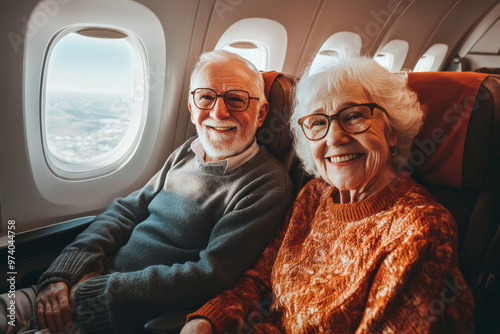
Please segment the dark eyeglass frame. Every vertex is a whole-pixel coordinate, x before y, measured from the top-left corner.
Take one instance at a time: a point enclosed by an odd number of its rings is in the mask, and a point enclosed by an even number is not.
[[[219,97],[223,97],[224,103],[229,110],[235,112],[243,112],[247,110],[250,104],[250,100],[254,99],[255,100],[259,101],[259,97],[251,97],[248,91],[242,90],[230,90],[226,92],[223,94],[217,94],[214,89],[208,88],[197,88],[190,92],[193,97],[193,101],[196,107],[201,110],[210,110],[214,108],[216,104]],[[232,93],[230,92],[245,92],[248,97],[248,101],[246,107],[242,110],[234,110],[230,107],[226,101],[226,97],[228,93]],[[197,90],[208,90],[213,92],[215,96],[215,97],[210,107],[203,107],[203,108],[197,105],[195,97],[195,94]]]
[[[382,107],[375,103],[365,103],[363,104],[359,104],[351,105],[347,107],[342,109],[333,115],[328,115],[321,113],[314,114],[308,115],[303,117],[298,120],[298,124],[300,125],[303,132],[307,139],[311,141],[315,141],[323,139],[328,134],[332,120],[337,120],[338,123],[342,130],[350,134],[359,134],[364,132],[368,130],[371,126],[373,117],[374,109],[376,108],[382,111],[389,117],[387,111]],[[361,106],[366,106],[370,108],[371,114],[370,119],[370,123],[367,128],[361,131],[355,132],[349,131],[345,129],[341,121],[339,120],[341,113],[345,111],[354,107],[358,107]],[[304,128],[304,124],[305,120],[309,118],[315,116],[319,115],[324,116],[328,121],[327,129],[324,135],[318,138],[314,139],[309,138]]]

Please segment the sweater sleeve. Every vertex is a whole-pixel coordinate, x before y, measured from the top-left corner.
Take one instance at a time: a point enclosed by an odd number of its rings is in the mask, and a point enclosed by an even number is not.
[[[355,333],[379,333],[383,332],[404,333],[441,333],[443,328],[454,333],[472,333],[473,315],[473,297],[458,269],[458,261],[456,251],[457,236],[454,220],[448,212],[435,207],[432,211],[409,217],[413,220],[421,220],[420,228],[416,230],[406,230],[401,239],[393,242],[398,244],[388,246],[393,248],[385,257],[373,278],[363,316]],[[470,309],[463,309],[464,305],[471,305]],[[462,309],[458,310],[458,304]]]
[[[104,213],[97,216],[87,229],[77,236],[74,242],[67,246],[42,275],[39,281],[39,290],[52,283],[63,282],[71,286],[80,280],[86,273],[95,271],[100,265],[104,265],[105,258],[112,255],[127,242],[134,227],[148,216],[147,208],[149,203],[162,188],[162,183],[171,164],[170,158],[164,166],[143,188],[132,193],[127,197],[114,200]]]
[[[268,333],[280,333],[284,332],[277,323],[279,319],[277,312],[271,307],[272,299],[271,274],[274,263],[288,226],[284,224],[262,254],[253,267],[245,272],[231,288],[222,292],[202,306],[200,309],[193,313],[188,315],[186,322],[196,318],[206,318],[211,322],[217,333],[237,332]],[[285,221],[289,221],[288,215]]]
[[[196,305],[207,300],[233,284],[245,269],[251,266],[266,246],[281,224],[284,216],[291,203],[291,190],[283,188],[265,193],[258,193],[245,197],[235,209],[218,221],[214,227],[207,248],[201,251],[199,261],[193,262],[178,263],[171,266],[163,265],[154,265],[140,271],[115,273],[92,278],[78,285],[74,295],[75,312],[77,321],[87,332],[113,330],[121,333],[134,332],[147,321],[170,310],[177,310]]]

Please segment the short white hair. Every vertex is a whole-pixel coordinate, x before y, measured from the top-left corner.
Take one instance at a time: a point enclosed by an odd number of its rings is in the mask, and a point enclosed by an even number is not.
[[[247,66],[251,71],[252,75],[252,79],[250,83],[258,94],[259,102],[259,108],[266,100],[264,89],[264,81],[262,75],[256,67],[251,62],[237,54],[224,50],[215,50],[201,54],[191,74],[190,83],[190,91],[191,91],[199,87],[194,87],[195,80],[196,80],[200,71],[205,65],[214,63],[239,62]]]
[[[314,73],[310,73],[311,66],[307,68],[295,89],[295,97],[292,116],[290,120],[290,128],[294,135],[294,144],[296,152],[303,164],[305,171],[316,177],[320,176],[309,148],[309,144],[298,123],[298,119],[311,113],[311,106],[316,102],[326,100],[336,100],[347,93],[351,95],[358,94],[383,107],[390,117],[385,118],[389,129],[392,133],[397,135],[397,154],[391,157],[391,165],[400,171],[407,162],[414,138],[423,124],[424,112],[418,100],[417,94],[407,87],[407,75],[403,73],[394,74],[388,71],[371,58],[338,53],[330,63]]]

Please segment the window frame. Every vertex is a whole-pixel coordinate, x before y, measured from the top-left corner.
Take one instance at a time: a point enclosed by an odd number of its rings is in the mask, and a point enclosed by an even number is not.
[[[112,199],[126,194],[136,189],[150,178],[164,162],[163,150],[172,150],[171,138],[160,130],[176,119],[177,102],[167,98],[181,93],[181,88],[175,85],[176,79],[168,63],[168,55],[175,51],[167,50],[165,30],[161,22],[152,10],[135,1],[112,0],[104,1],[98,0],[72,1],[59,5],[57,12],[45,25],[39,25],[35,19],[46,14],[46,5],[53,0],[41,0],[33,9],[27,21],[27,30],[37,31],[25,40],[23,64],[23,103],[22,118],[26,160],[28,172],[24,177],[29,178],[34,186],[28,191],[36,195],[37,201],[33,203],[31,211],[24,214],[17,213],[18,219],[23,220],[23,231],[45,225],[47,219],[74,217],[81,213],[90,214],[107,206]],[[77,177],[60,176],[53,172],[45,156],[41,139],[41,79],[47,47],[55,36],[64,29],[83,26],[105,28],[133,33],[138,37],[146,50],[149,88],[144,93],[149,95],[147,113],[143,134],[134,153],[118,167],[96,176],[81,174]],[[25,201],[18,201],[10,204],[10,212],[15,212],[26,205]]]

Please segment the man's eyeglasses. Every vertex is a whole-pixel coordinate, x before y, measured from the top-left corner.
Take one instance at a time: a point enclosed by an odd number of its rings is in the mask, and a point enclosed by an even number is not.
[[[373,112],[376,107],[387,114],[387,111],[383,108],[374,103],[367,103],[346,107],[333,115],[319,114],[312,114],[301,118],[297,121],[301,126],[302,130],[307,138],[312,141],[320,140],[326,136],[329,130],[332,120],[337,120],[341,128],[346,132],[352,134],[358,134],[367,131],[372,124]]]
[[[224,100],[224,102],[228,109],[235,112],[241,112],[246,111],[248,107],[251,99],[260,100],[256,97],[250,97],[248,92],[243,90],[230,90],[223,94],[218,94],[213,90],[209,88],[198,88],[190,92],[193,96],[193,100],[196,107],[203,110],[209,110],[214,107],[218,97],[222,97]]]

